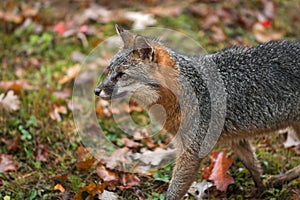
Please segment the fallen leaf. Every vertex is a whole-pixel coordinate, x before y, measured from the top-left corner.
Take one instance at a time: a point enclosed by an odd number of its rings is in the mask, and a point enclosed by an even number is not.
[[[36,17],[34,16],[38,15],[39,10],[35,8],[29,7],[31,6],[25,5],[27,6],[23,7],[22,11],[22,15],[25,17]]]
[[[286,129],[287,134],[287,138],[285,142],[283,143],[285,148],[289,148],[291,147],[300,145],[300,141],[298,137],[297,136],[296,132],[292,129],[288,128],[289,129]]]
[[[8,151],[12,152],[16,151],[19,147],[20,133],[19,133],[15,134],[15,135],[13,139],[9,139],[1,138],[1,142],[5,143],[7,146]]]
[[[76,77],[80,70],[80,66],[81,65],[77,64],[72,67],[67,69],[66,74],[63,78],[58,81],[59,82],[57,83],[61,85],[66,83],[70,81],[71,80],[72,80]]]
[[[79,32],[81,32],[86,33],[88,30],[88,26],[86,25],[81,25],[79,28]]]
[[[143,129],[141,130],[135,131],[133,132],[133,136],[134,140],[141,140],[146,144],[149,149],[154,149],[158,147],[159,145],[154,143],[154,142],[150,133],[148,129]]]
[[[116,150],[104,161],[107,167],[112,169],[118,166],[123,166],[124,164],[128,164],[132,163],[132,160],[129,155],[130,155],[131,152],[129,148],[125,147],[121,148]]]
[[[270,0],[261,0],[263,4],[264,8],[263,12],[266,17],[270,19],[272,19],[274,17],[275,13],[275,2]]]
[[[12,80],[0,81],[0,88],[1,88],[5,90],[12,90],[16,93],[19,94],[23,89],[26,90],[31,90],[38,89],[38,88],[33,86],[29,84],[27,80],[23,79],[19,80]]]
[[[119,178],[121,185],[118,187],[122,190],[127,189],[125,188],[130,188],[134,186],[140,186],[140,180],[135,174],[126,172],[127,173],[121,173],[120,176],[120,180]]]
[[[84,198],[87,199],[92,199],[92,197],[93,197],[98,193],[102,193],[108,184],[109,183],[105,182],[101,184],[91,183],[87,186],[81,187],[79,190],[75,195],[73,199],[74,200],[82,200],[82,194],[83,192],[87,192],[89,195],[89,197]]]
[[[159,6],[151,8],[149,12],[152,14],[157,15],[155,16],[166,17],[176,17],[182,13],[183,7],[181,6],[176,6],[166,7]]]
[[[61,22],[60,22],[53,27],[53,31],[57,33],[60,38],[66,30],[66,26],[65,23]]]
[[[283,32],[275,32],[269,31],[260,23],[255,23],[253,27],[253,33],[255,37],[258,42],[265,43],[272,40],[278,40],[282,39],[283,35]]]
[[[212,36],[212,40],[217,43],[220,42],[221,42],[227,39],[227,37],[224,32],[222,28],[215,26],[214,25],[211,29],[213,32]]]
[[[220,152],[217,158],[211,174],[209,178],[209,180],[213,180],[214,182],[214,184],[218,190],[225,192],[227,189],[228,185],[233,184],[234,182],[233,178],[227,175],[227,172],[231,165],[233,161],[231,158],[227,157],[225,152]]]
[[[118,195],[115,194],[115,193],[107,191],[108,190],[104,190],[100,195],[99,193],[98,199],[105,200],[115,200],[119,199]]]
[[[36,148],[34,152],[34,156],[36,161],[40,161],[45,162],[48,160],[49,153],[48,152],[48,148],[47,144],[39,144]]]
[[[104,182],[113,181],[118,184],[116,186],[123,190],[127,188],[130,188],[134,186],[138,186],[140,185],[140,181],[138,177],[134,174],[129,172],[125,172],[108,168],[100,162],[99,162],[97,166],[96,171],[97,174]]]
[[[272,26],[270,25],[272,24],[270,20],[265,20],[260,22],[262,25],[263,26],[267,28]]]
[[[100,161],[97,166],[96,171],[97,175],[104,181],[109,181],[118,180],[119,177],[115,170],[110,170],[112,169],[106,168]]]
[[[133,25],[133,29],[143,29],[150,25],[155,25],[157,21],[155,20],[153,15],[152,14],[148,14],[140,12],[125,12],[123,15],[128,19],[134,22]]]
[[[57,184],[54,186],[54,190],[58,190],[63,193],[64,191],[65,193],[65,189],[61,184]]]
[[[137,159],[139,159],[146,164],[150,164],[156,166],[160,164],[164,159],[169,159],[176,155],[176,150],[174,149],[169,148],[169,149],[156,148],[154,151],[147,150],[141,154],[136,154],[135,157]]]
[[[132,148],[137,149],[143,146],[142,144],[134,141],[127,138],[122,138],[121,141],[121,143],[125,146],[129,148]]]
[[[67,88],[61,91],[57,91],[53,92],[53,95],[58,98],[62,99],[66,99],[66,98],[70,97],[71,93],[71,89]]]
[[[12,156],[11,155],[1,154],[0,155],[0,173],[1,173],[9,171],[16,171],[18,168],[18,163],[15,161],[14,161]]]
[[[74,51],[73,53],[72,51],[71,57],[73,61],[78,62],[83,62],[86,56],[80,52],[78,51]]]
[[[86,171],[91,168],[93,164],[94,164],[96,160],[83,146],[79,146],[77,149],[76,166],[77,170],[80,171]]]
[[[210,165],[207,167],[202,169],[202,178],[206,180],[209,180],[209,178],[211,174],[215,164],[216,160],[218,156],[219,152],[212,152],[211,154],[210,152],[210,157],[211,161]]]
[[[199,183],[195,182],[192,184],[188,191],[188,193],[189,193],[193,196],[198,200],[202,200],[203,198],[207,197],[207,194],[204,192],[208,189],[213,186],[213,184],[209,182],[208,182],[205,180],[203,180],[203,181]]]
[[[7,92],[6,97],[4,93],[0,94],[0,109],[4,109],[8,112],[15,111],[19,109],[20,109],[20,101],[18,96],[14,95],[14,92],[11,90]]]
[[[49,112],[50,118],[53,120],[57,120],[55,121],[61,122],[62,120],[60,113],[61,114],[67,114],[67,110],[65,106],[60,106],[54,105],[52,111]]]

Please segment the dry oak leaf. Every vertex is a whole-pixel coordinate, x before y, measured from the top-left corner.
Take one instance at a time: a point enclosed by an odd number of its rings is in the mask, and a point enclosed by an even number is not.
[[[4,93],[0,94],[0,109],[4,109],[8,112],[14,111],[19,109],[20,107],[20,101],[18,97],[19,96],[14,95],[14,92],[10,90],[10,91],[7,92],[6,96],[3,94]]]
[[[80,171],[86,171],[90,169],[95,162],[96,160],[95,158],[91,156],[91,155],[83,146],[79,146],[77,149],[76,166],[77,170]]]
[[[209,166],[202,169],[202,178],[206,180],[209,180],[209,178],[211,174],[215,164],[216,160],[218,156],[219,152],[213,152],[209,154],[211,155],[210,156],[211,162]]]
[[[123,190],[127,188],[130,188],[134,186],[138,186],[140,185],[140,181],[138,177],[134,174],[133,173],[125,172],[107,168],[107,167],[100,162],[99,162],[97,166],[96,171],[97,175],[105,182],[114,181],[121,190]]]
[[[18,163],[15,161],[14,161],[12,156],[11,155],[1,154],[0,155],[0,173],[6,172],[9,171],[14,171],[18,169]]]
[[[233,184],[234,182],[233,178],[227,175],[227,172],[231,165],[233,161],[231,158],[227,157],[225,152],[220,152],[217,158],[211,174],[209,178],[209,180],[213,180],[214,182],[214,184],[218,190],[225,192],[227,189],[228,185]]]

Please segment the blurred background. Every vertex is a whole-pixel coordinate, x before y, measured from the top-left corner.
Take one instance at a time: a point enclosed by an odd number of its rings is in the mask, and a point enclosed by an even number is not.
[[[143,29],[149,27],[159,27],[172,29],[186,34],[198,42],[210,53],[234,45],[252,46],[272,40],[300,40],[300,0],[286,0],[190,0],[186,1],[156,0],[133,1],[129,0],[27,0],[5,0],[0,2],[0,114],[0,198],[5,200],[14,199],[98,199],[143,199],[163,199],[171,175],[172,165],[163,166],[159,165],[161,159],[172,154],[166,147],[171,140],[165,133],[159,134],[153,138],[144,138],[150,134],[148,130],[137,131],[128,139],[114,123],[112,115],[114,111],[106,101],[97,99],[95,110],[107,138],[120,148],[112,157],[105,160],[97,161],[82,147],[73,122],[72,113],[73,105],[71,99],[74,80],[80,69],[80,65],[91,50],[107,38],[116,34],[114,27],[116,23],[127,29]],[[277,174],[299,164],[300,142],[288,143],[289,134],[282,134],[273,138],[269,137],[254,141],[258,156],[261,161],[266,174]],[[254,184],[249,174],[229,149],[223,149],[234,161],[226,173],[234,178],[235,182],[222,192],[214,185],[208,189],[208,197],[230,199],[244,198],[251,193]],[[263,199],[298,199],[300,194],[300,180],[298,179],[281,188],[271,189],[265,192]],[[144,168],[136,168],[136,173],[125,173],[119,165],[123,162],[131,162],[130,156],[145,156],[145,151],[155,157],[145,162]],[[149,119],[147,115],[134,101],[127,108],[134,120],[141,124],[147,124]],[[210,157],[202,165],[202,168],[210,165]],[[195,198],[200,194],[194,191],[189,198]],[[199,170],[199,183],[204,179]]]

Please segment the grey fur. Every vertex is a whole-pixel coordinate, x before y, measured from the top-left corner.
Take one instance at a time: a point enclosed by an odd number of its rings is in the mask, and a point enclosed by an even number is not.
[[[274,41],[251,48],[243,47],[232,47],[209,55],[196,57],[178,53],[156,41],[151,41],[158,45],[162,45],[171,59],[175,62],[174,70],[178,70],[177,76],[179,83],[178,90],[181,108],[172,112],[174,116],[180,114],[183,121],[176,136],[179,149],[178,156],[170,185],[166,195],[166,199],[179,199],[184,195],[195,178],[199,168],[202,157],[199,156],[206,134],[214,134],[208,131],[212,112],[218,113],[218,108],[212,106],[212,102],[216,102],[216,105],[221,105],[223,101],[221,96],[213,99],[209,92],[209,78],[214,80],[214,73],[220,75],[222,82],[216,82],[215,87],[223,84],[226,96],[226,111],[222,133],[219,142],[229,143],[252,175],[259,190],[265,187],[260,177],[261,168],[252,151],[248,138],[261,135],[287,127],[292,127],[300,134],[300,43],[285,41],[278,42]],[[118,52],[111,61],[109,74],[105,81],[99,85],[96,94],[99,95],[98,91],[104,90],[112,96],[112,90],[118,91],[126,88],[126,92],[130,94],[138,87],[142,88],[139,92],[143,94],[136,98],[141,103],[147,99],[146,106],[156,102],[159,98],[159,90],[162,85],[155,77],[151,76],[152,72],[161,69],[155,61],[154,54],[146,55],[154,52],[150,49],[137,52],[141,55],[137,57],[136,51],[133,47],[138,45],[127,43],[125,48]],[[290,172],[289,178],[276,178],[269,183],[279,184],[299,176],[299,169]],[[129,79],[121,80],[119,76],[120,72],[129,74]],[[138,42],[133,37],[130,41]],[[172,107],[179,108],[179,104]],[[215,122],[222,124],[222,120]],[[169,116],[171,121],[173,116]]]

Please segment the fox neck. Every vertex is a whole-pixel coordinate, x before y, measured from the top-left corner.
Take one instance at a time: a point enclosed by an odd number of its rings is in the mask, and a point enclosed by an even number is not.
[[[180,109],[180,105],[178,99],[175,94],[168,89],[166,88],[160,88],[159,93],[158,91],[159,95],[158,101],[148,106],[147,107],[147,108],[156,121],[162,125],[164,129],[174,136],[175,136],[179,128],[181,115]],[[159,109],[151,109],[156,105],[160,105]]]

